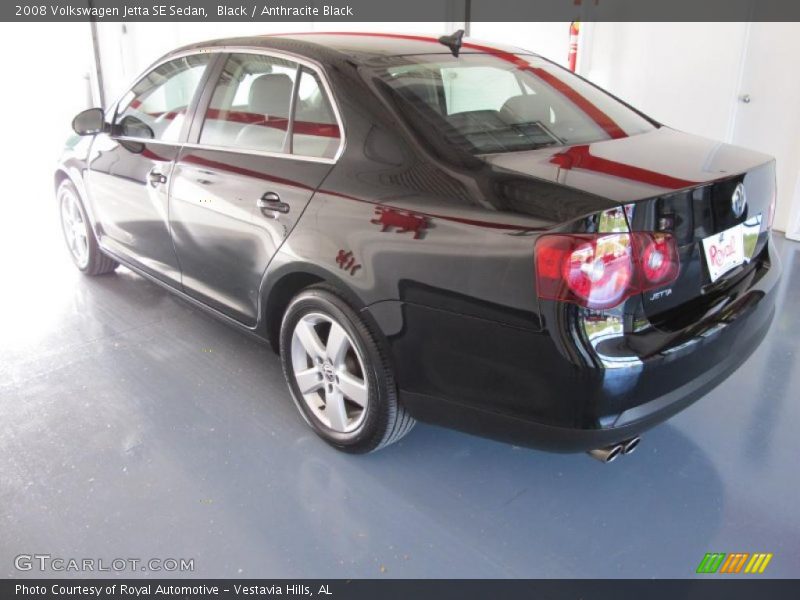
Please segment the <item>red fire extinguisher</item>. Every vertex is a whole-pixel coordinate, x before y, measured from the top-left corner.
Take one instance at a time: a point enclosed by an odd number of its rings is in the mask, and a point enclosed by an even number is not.
[[[578,43],[580,24],[577,20],[570,23],[569,36],[569,41],[568,64],[570,71],[575,72],[576,70],[578,47]]]

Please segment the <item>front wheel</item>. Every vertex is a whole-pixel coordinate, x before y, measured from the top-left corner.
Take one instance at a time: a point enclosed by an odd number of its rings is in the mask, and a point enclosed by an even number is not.
[[[368,327],[358,315],[334,290],[320,286],[304,290],[289,305],[283,319],[280,338],[280,350],[283,369],[293,398],[303,418],[324,440],[338,449],[353,453],[371,452],[397,441],[410,431],[415,422],[399,403],[393,374],[385,353]]]
[[[118,266],[117,262],[102,253],[99,247],[84,207],[77,191],[71,182],[63,181],[58,188],[57,194],[62,232],[73,261],[80,271],[88,275],[99,275],[111,272]]]

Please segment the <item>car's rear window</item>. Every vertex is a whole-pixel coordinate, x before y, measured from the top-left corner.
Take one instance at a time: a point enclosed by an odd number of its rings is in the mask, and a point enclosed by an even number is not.
[[[416,129],[436,134],[469,152],[476,154],[496,153],[535,149],[540,147],[582,144],[634,135],[654,129],[652,123],[609,95],[565,70],[533,55],[502,54],[461,54],[458,58],[442,54],[396,57],[390,65],[377,68],[372,72],[389,88],[395,104]]]

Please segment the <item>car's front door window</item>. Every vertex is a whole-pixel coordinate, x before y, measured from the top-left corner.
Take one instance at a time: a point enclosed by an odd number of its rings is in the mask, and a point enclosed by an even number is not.
[[[160,65],[138,82],[120,102],[114,124],[118,135],[142,139],[152,139],[171,142],[179,141],[189,106],[196,92],[204,71],[210,60],[210,55],[204,54],[178,58]]]

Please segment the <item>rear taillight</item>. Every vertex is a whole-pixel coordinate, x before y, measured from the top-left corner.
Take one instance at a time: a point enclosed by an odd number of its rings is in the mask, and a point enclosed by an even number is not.
[[[672,235],[661,233],[636,232],[633,236],[640,269],[642,291],[663,286],[675,280],[679,273],[679,259],[676,242]]]
[[[773,226],[776,206],[777,198],[777,190],[773,188],[773,192],[770,204],[769,206],[767,219],[766,224],[766,230],[771,230]]]
[[[629,297],[645,290],[667,285],[677,278],[679,270],[679,260],[676,241],[670,234],[637,232],[633,233],[595,234],[556,234],[544,235],[537,241],[535,249],[537,292],[540,298],[569,302],[594,309],[605,309],[616,306]]]
[[[630,234],[584,235],[543,235],[536,243],[537,291],[541,298],[566,301],[593,308],[607,308],[616,305],[639,289],[634,286],[635,272]]]

